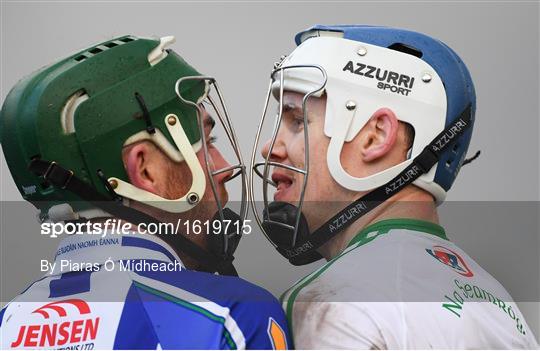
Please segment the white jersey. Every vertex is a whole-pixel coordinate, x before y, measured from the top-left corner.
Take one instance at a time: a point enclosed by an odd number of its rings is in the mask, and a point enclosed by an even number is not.
[[[298,282],[282,296],[282,302],[290,323],[295,347],[301,349],[522,349],[538,348],[538,344],[518,308],[505,288],[465,253],[446,238],[443,228],[435,224],[411,219],[392,219],[382,221],[366,228],[353,239],[346,250],[319,269]]]

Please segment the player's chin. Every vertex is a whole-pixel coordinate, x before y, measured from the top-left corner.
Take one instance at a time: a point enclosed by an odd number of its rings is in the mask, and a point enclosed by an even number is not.
[[[274,194],[274,201],[277,202],[282,202],[289,203],[295,206],[299,206],[299,195],[292,194],[287,192],[279,192],[279,191]]]

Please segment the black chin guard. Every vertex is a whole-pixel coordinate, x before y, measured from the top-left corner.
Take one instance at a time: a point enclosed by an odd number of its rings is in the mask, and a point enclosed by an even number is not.
[[[210,237],[208,242],[209,244],[209,251],[216,256],[222,258],[223,262],[230,262],[233,270],[232,262],[234,258],[233,254],[237,248],[241,238],[242,225],[240,216],[229,208],[225,208],[222,210],[224,222],[221,219],[218,212],[213,216],[212,221],[221,221],[220,232],[213,230],[209,233]],[[230,275],[237,275],[232,273],[228,271],[221,274]]]
[[[269,219],[265,210],[262,224],[263,228],[271,240],[276,246],[277,251],[286,258],[288,259],[291,264],[298,266],[308,264],[317,261],[323,257],[315,250],[307,252],[310,248],[306,248],[305,252],[299,248],[293,248],[296,243],[293,243],[294,229],[298,212],[298,207],[286,202],[273,202],[268,205],[268,209]],[[297,242],[302,242],[310,236],[309,228],[305,217],[301,212],[296,241]],[[303,254],[295,256],[294,252],[302,252]],[[292,226],[291,228],[284,225]]]

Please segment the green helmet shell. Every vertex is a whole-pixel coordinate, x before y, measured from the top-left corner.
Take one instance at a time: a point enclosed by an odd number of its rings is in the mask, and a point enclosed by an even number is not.
[[[178,116],[182,127],[191,144],[200,140],[196,109],[182,102],[175,93],[175,84],[179,78],[201,74],[170,49],[158,63],[151,65],[148,59],[148,54],[160,44],[159,40],[138,38],[133,36],[123,36],[91,47],[67,58],[41,69],[18,82],[9,93],[0,112],[0,135],[5,158],[17,186],[23,197],[44,211],[56,204],[70,202],[75,210],[81,210],[88,206],[75,194],[51,185],[28,170],[29,162],[35,158],[53,161],[65,168],[73,171],[75,175],[95,188],[99,193],[108,194],[105,186],[96,173],[100,170],[107,176],[129,181],[122,162],[122,148],[129,137],[146,129],[146,122],[135,93],[140,94],[144,99],[152,125],[161,131],[171,144],[176,147],[165,125],[165,118],[169,113]],[[205,84],[201,81],[188,81],[180,87],[181,96],[196,103],[205,93]],[[64,116],[69,108],[75,109],[71,128],[66,128]],[[76,97],[85,94],[88,99],[80,99],[77,106],[70,106]]]

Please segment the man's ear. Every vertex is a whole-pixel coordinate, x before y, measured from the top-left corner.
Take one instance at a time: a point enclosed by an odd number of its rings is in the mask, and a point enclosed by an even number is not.
[[[159,194],[159,173],[157,156],[153,147],[148,142],[141,142],[123,149],[123,159],[127,175],[132,185],[155,194]]]
[[[392,110],[388,108],[381,108],[374,113],[366,124],[362,129],[361,134],[363,134],[361,145],[361,155],[364,162],[368,163],[378,159],[386,155],[395,145],[398,133],[399,123],[396,116]]]

